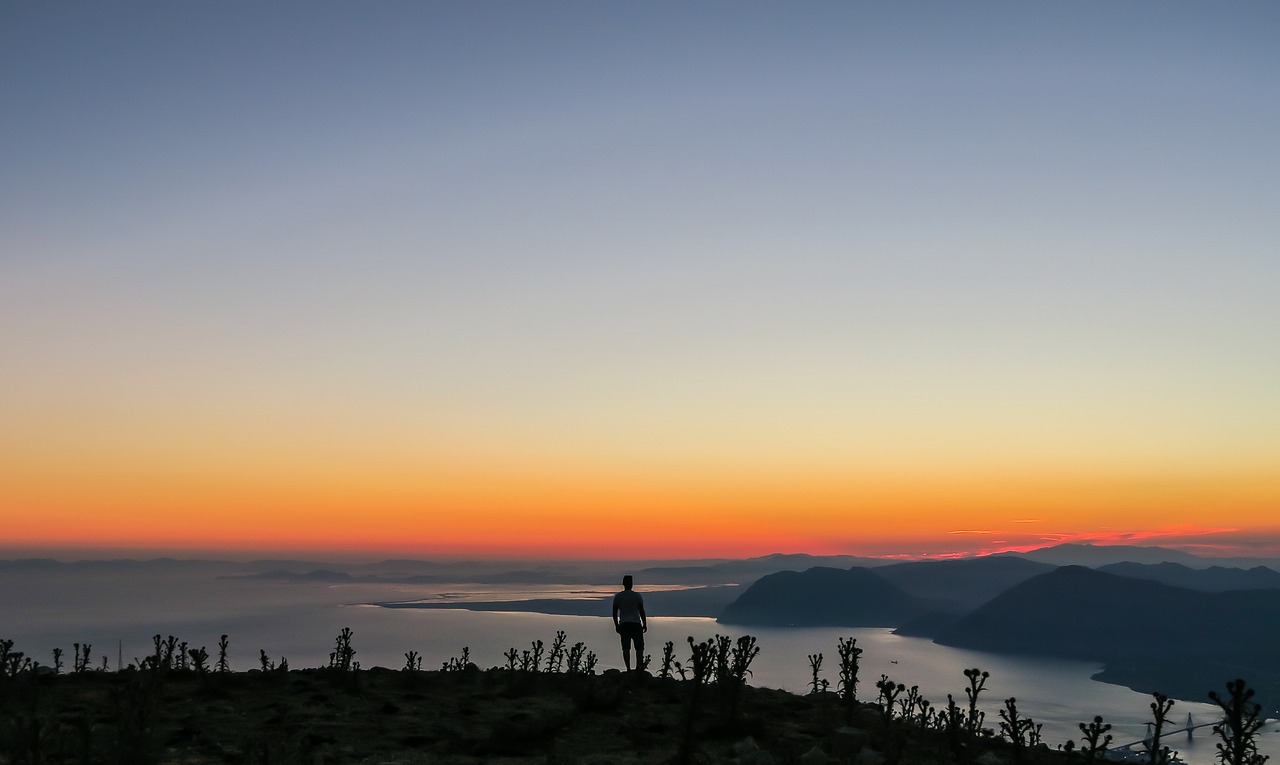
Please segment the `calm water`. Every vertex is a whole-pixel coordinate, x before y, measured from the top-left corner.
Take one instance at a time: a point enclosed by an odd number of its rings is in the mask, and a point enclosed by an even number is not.
[[[608,616],[590,617],[420,609],[385,609],[369,603],[439,597],[469,598],[547,597],[550,592],[583,594],[583,587],[539,588],[297,584],[215,579],[194,573],[180,576],[105,578],[70,572],[51,578],[0,576],[0,602],[6,603],[0,636],[16,640],[16,648],[48,664],[55,645],[70,654],[72,642],[91,643],[97,663],[106,654],[113,669],[121,656],[126,664],[150,652],[152,634],[173,635],[215,653],[219,635],[229,634],[233,667],[243,670],[257,666],[260,648],[277,661],[283,655],[294,668],[324,666],[340,628],[351,626],[358,660],[365,666],[403,667],[407,650],[417,651],[431,669],[468,647],[473,661],[483,667],[504,664],[503,652],[512,647],[523,649],[539,638],[549,645],[557,630],[566,631],[570,644],[581,640],[600,657],[599,668],[621,667],[621,654]],[[1017,697],[1019,709],[1044,725],[1043,737],[1052,747],[1079,736],[1077,725],[1098,713],[1113,725],[1117,743],[1140,740],[1149,714],[1150,696],[1088,679],[1100,667],[1090,663],[1001,656],[945,647],[921,639],[894,636],[884,629],[749,629],[761,646],[750,683],[805,693],[811,675],[807,655],[824,653],[824,676],[834,685],[837,679],[837,640],[854,636],[863,650],[859,698],[872,699],[879,675],[919,688],[934,704],[943,705],[949,692],[963,702],[964,668],[979,667],[992,673],[984,697],[989,727],[997,727],[997,710],[1007,697]],[[678,659],[687,657],[686,636],[700,640],[719,632],[736,638],[744,632],[706,618],[652,618],[647,650],[657,657],[667,639],[676,642]],[[1205,728],[1191,742],[1182,734],[1167,741],[1191,765],[1207,765],[1214,760],[1213,738]],[[1189,711],[1197,723],[1212,721],[1214,706],[1178,700],[1172,714],[1180,725]],[[1263,738],[1264,752],[1280,758],[1280,726],[1272,722]]]

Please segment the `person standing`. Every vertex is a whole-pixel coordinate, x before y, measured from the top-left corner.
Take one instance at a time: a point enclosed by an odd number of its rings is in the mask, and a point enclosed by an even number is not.
[[[623,655],[627,671],[632,671],[631,650],[633,644],[636,651],[636,670],[642,666],[644,654],[644,634],[647,630],[647,619],[642,596],[633,590],[633,577],[628,574],[623,577],[624,590],[616,594],[613,599],[612,616],[616,631],[620,636]]]

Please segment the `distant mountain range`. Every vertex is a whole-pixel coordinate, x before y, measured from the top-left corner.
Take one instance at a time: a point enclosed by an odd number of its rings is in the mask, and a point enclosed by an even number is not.
[[[1280,588],[1280,572],[1264,566],[1257,566],[1248,569],[1232,568],[1221,566],[1197,569],[1174,563],[1145,564],[1127,562],[1099,566],[1099,571],[1132,578],[1150,580],[1173,586],[1210,592],[1251,589],[1269,589]]]

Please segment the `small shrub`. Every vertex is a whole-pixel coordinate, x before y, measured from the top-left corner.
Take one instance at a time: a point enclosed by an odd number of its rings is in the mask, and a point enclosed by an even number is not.
[[[966,720],[966,730],[971,735],[976,736],[982,733],[985,720],[985,713],[977,709],[978,700],[979,696],[984,689],[990,673],[977,668],[965,669],[963,673],[968,680],[969,684],[965,691],[968,702],[968,708]]]
[[[899,715],[903,720],[921,727],[928,727],[934,712],[929,701],[923,697],[918,686],[913,685],[906,690],[906,695],[898,699]]]
[[[34,663],[20,651],[13,651],[14,640],[0,640],[0,677],[7,678],[14,677],[32,667]]]
[[[887,727],[892,718],[895,701],[899,695],[907,689],[903,683],[896,683],[887,676],[882,674],[880,679],[875,683],[878,690],[877,704],[880,709],[883,723]]]
[[[1001,719],[999,726],[1002,735],[1009,740],[1013,747],[1015,761],[1021,762],[1025,756],[1026,750],[1039,744],[1041,740],[1041,732],[1042,726],[1037,724],[1030,718],[1021,715],[1016,705],[1016,698],[1012,697],[1005,700],[1004,708],[1000,710],[999,715]]]
[[[760,650],[755,637],[748,635],[740,636],[730,651],[730,657],[728,669],[727,685],[723,689],[728,698],[728,714],[730,721],[736,719],[742,686],[745,685],[747,675],[751,674],[750,665],[759,654]]]
[[[1150,705],[1153,715],[1153,722],[1152,735],[1144,743],[1150,765],[1168,765],[1172,760],[1173,753],[1167,746],[1161,747],[1161,738],[1164,725],[1168,718],[1168,713],[1174,704],[1173,700],[1156,691],[1153,695],[1154,700]]]
[[[1222,765],[1262,765],[1270,758],[1257,752],[1257,733],[1264,723],[1260,717],[1261,705],[1252,701],[1255,691],[1247,687],[1242,678],[1227,683],[1228,695],[1225,699],[1215,692],[1210,691],[1209,696],[1223,711],[1224,717],[1221,723],[1214,725],[1213,733],[1222,739],[1216,745],[1218,762]]]
[[[533,672],[538,672],[541,665],[542,659],[545,649],[544,644],[542,640],[536,640],[531,643],[531,649],[529,653],[529,664],[528,669]]]
[[[811,694],[817,694],[821,692],[825,692],[829,686],[829,681],[820,677],[821,668],[824,658],[822,653],[808,655],[811,672],[811,680],[809,684]]]
[[[91,652],[91,644],[86,644],[82,645],[74,642],[73,646],[75,655],[73,661],[73,673],[80,673],[88,671],[90,662]]]
[[[566,645],[567,637],[565,631],[557,631],[546,660],[546,671],[549,673],[559,673],[563,666],[564,661],[566,657]]]
[[[229,644],[228,635],[224,634],[220,638],[218,646],[219,650],[218,660],[216,666],[216,671],[220,673],[226,673],[230,671],[228,656],[228,652]]]
[[[198,649],[188,649],[187,654],[190,658],[192,667],[198,674],[203,675],[208,671],[207,663],[209,658],[206,648],[202,646]]]
[[[348,627],[344,627],[336,638],[335,649],[330,655],[329,668],[342,672],[347,672],[358,670],[360,665],[354,659],[356,652],[352,644],[353,631]]]
[[[446,672],[456,672],[465,670],[471,663],[470,658],[469,647],[464,647],[459,657],[452,657],[443,663],[441,671]]]
[[[574,675],[583,673],[584,669],[584,661],[587,653],[585,643],[579,641],[569,648],[566,660],[566,670],[568,674]]]
[[[673,641],[667,641],[664,645],[659,677],[663,679],[668,679],[674,676],[672,673],[674,665],[674,645]]]
[[[859,659],[864,651],[856,646],[856,638],[838,638],[839,677],[837,687],[840,696],[845,702],[847,724],[852,724],[855,710],[857,705],[856,694],[858,679]]]
[[[1089,724],[1080,723],[1079,728],[1082,733],[1082,741],[1081,752],[1088,761],[1092,762],[1104,756],[1113,737],[1109,732],[1113,726],[1103,723],[1103,716],[1095,716]]]

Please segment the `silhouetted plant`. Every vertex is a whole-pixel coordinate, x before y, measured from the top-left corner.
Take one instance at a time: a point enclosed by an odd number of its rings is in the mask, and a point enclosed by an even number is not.
[[[859,660],[864,650],[856,646],[856,638],[838,638],[839,679],[837,686],[838,692],[845,703],[847,723],[852,724],[857,703],[856,699],[859,665]]]
[[[530,660],[528,669],[533,672],[538,672],[541,664],[545,648],[544,644],[542,640],[536,640],[531,643]]]
[[[550,673],[558,673],[561,671],[566,654],[566,648],[567,636],[564,631],[557,631],[546,660],[546,671]]]
[[[31,668],[33,663],[23,652],[13,650],[14,640],[2,640],[0,644],[0,677],[11,678]]]
[[[690,635],[687,639],[691,653],[688,666],[692,674],[692,682],[688,709],[685,718],[685,729],[677,755],[677,762],[683,764],[690,762],[693,754],[693,738],[694,724],[701,706],[703,686],[709,683],[714,673],[716,650],[716,639],[712,638],[702,642],[696,642]],[[677,668],[684,678],[684,668],[677,664]]]
[[[582,674],[584,669],[584,661],[587,653],[585,643],[579,641],[569,648],[566,660],[566,669],[567,673],[573,675]]]
[[[75,654],[73,661],[73,673],[80,673],[88,671],[91,658],[91,644],[86,644],[82,645],[74,642],[73,646]]]
[[[928,700],[923,697],[918,686],[913,685],[906,690],[906,695],[898,699],[899,717],[909,723],[924,727],[928,727],[932,713],[932,708]]]
[[[59,646],[52,651],[54,662],[54,674],[61,674],[63,663],[62,659],[63,651]]]
[[[1016,762],[1021,762],[1025,756],[1026,750],[1040,743],[1042,726],[1037,724],[1030,718],[1020,715],[1016,705],[1016,698],[1012,697],[1005,700],[1004,708],[999,711],[1000,720],[999,727],[1002,735],[1011,742]]]
[[[671,678],[674,664],[674,641],[667,641],[664,645],[659,677],[663,679]]]
[[[824,658],[822,653],[808,654],[808,659],[811,671],[811,679],[809,685],[810,689],[810,693],[815,694],[826,691],[829,685],[827,680],[820,678],[821,669]]]
[[[264,649],[260,649],[260,654],[259,658],[261,670],[265,673],[270,672],[287,673],[289,669],[287,658],[282,656],[278,663],[271,660]]]
[[[598,662],[598,658],[594,652],[588,651],[586,654],[585,665],[584,669],[586,674],[593,674]]]
[[[1174,704],[1173,700],[1156,691],[1153,695],[1154,700],[1150,705],[1153,715],[1152,735],[1143,742],[1151,765],[1167,765],[1172,759],[1173,752],[1167,746],[1161,747],[1161,737],[1168,713]]]
[[[882,674],[880,679],[875,683],[878,691],[877,704],[880,709],[883,723],[887,727],[893,716],[894,703],[898,696],[907,689],[903,683],[896,683],[886,675]]]
[[[953,759],[960,761],[965,749],[965,735],[967,731],[967,718],[963,709],[956,704],[953,694],[947,694],[947,707],[935,717],[935,726],[946,734]]]
[[[636,668],[638,672],[647,672],[652,660],[652,655],[647,653],[643,654],[638,654]]]
[[[218,646],[219,650],[218,660],[216,666],[216,671],[220,673],[226,673],[230,671],[228,656],[228,652],[229,644],[228,635],[224,634],[220,638]]]
[[[968,700],[968,708],[966,720],[966,729],[969,734],[976,736],[982,732],[985,719],[985,713],[977,709],[979,695],[985,688],[986,682],[991,673],[975,668],[963,670],[963,673],[969,682],[969,686],[964,689]]]
[[[209,655],[205,647],[202,646],[198,649],[188,649],[187,654],[191,661],[192,667],[198,674],[203,675],[208,671],[207,663]]]
[[[1216,746],[1217,752],[1216,759],[1223,765],[1262,765],[1270,758],[1257,752],[1257,733],[1264,723],[1260,717],[1261,705],[1252,701],[1255,691],[1247,687],[1243,678],[1227,682],[1228,697],[1224,699],[1216,692],[1210,691],[1209,696],[1223,711],[1224,719],[1213,727],[1213,733],[1222,739]]]
[[[713,645],[714,680],[718,684],[726,687],[729,682],[730,653],[733,639],[728,636],[716,634],[712,637]]]
[[[726,690],[728,698],[728,714],[731,721],[736,719],[737,715],[741,689],[746,681],[746,676],[751,674],[750,665],[760,652],[756,637],[744,635],[738,638],[730,651],[730,656]]]
[[[1083,743],[1080,750],[1087,761],[1092,762],[1104,756],[1113,737],[1109,732],[1113,726],[1103,723],[1103,716],[1095,716],[1089,724],[1079,723],[1079,728],[1083,735],[1081,739]]]
[[[329,667],[340,672],[347,672],[359,669],[359,663],[353,660],[356,652],[352,644],[353,631],[348,627],[344,627],[336,638],[335,649],[330,655]]]
[[[153,652],[151,656],[139,663],[140,668],[149,669],[153,671],[166,671],[176,667],[175,654],[179,649],[179,642],[177,638],[171,635],[166,639],[162,639],[161,635],[157,634],[153,636]]]
[[[507,661],[506,669],[513,671],[517,669],[520,656],[520,652],[514,646],[503,654]]]
[[[156,651],[158,655],[163,654],[160,663],[160,668],[167,670],[175,668],[176,664],[175,659],[175,655],[181,655],[178,638],[172,635],[168,636],[166,640],[162,643],[158,634],[154,638],[156,645]]]
[[[443,663],[441,671],[446,672],[457,672],[466,670],[471,663],[469,648],[464,646],[459,657],[451,657]]]
[[[406,663],[402,670],[406,672],[414,672],[421,671],[423,659],[417,652],[412,650],[405,653]]]

